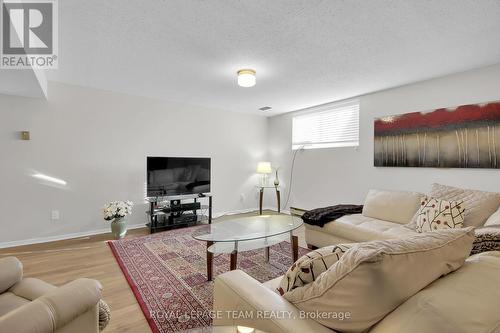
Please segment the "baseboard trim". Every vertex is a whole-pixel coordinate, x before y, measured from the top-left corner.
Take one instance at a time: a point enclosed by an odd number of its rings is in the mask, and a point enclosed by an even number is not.
[[[109,228],[102,228],[104,229],[99,229],[88,231],[58,235],[43,237],[20,240],[0,243],[0,249],[8,248],[26,245],[30,245],[50,242],[71,239],[102,234],[111,232]],[[227,215],[233,215],[254,212],[259,210],[251,207],[250,209],[245,209],[216,213],[213,214],[213,217],[216,218]],[[136,229],[146,227],[144,222],[143,224],[139,224],[129,225],[127,229]],[[263,207],[263,210],[269,210],[276,211],[276,209],[271,207]],[[282,212],[286,214],[288,212]]]
[[[259,209],[257,208],[250,208],[248,209],[244,209],[236,210],[213,214],[213,218],[216,218],[229,215],[234,215],[239,214],[250,213],[259,211]],[[263,207],[263,211],[277,211],[277,209],[272,207]]]
[[[106,233],[110,233],[110,228],[103,228],[89,231],[73,233],[58,235],[36,238],[7,242],[0,243],[0,249],[4,248],[8,248],[20,246],[44,243],[63,240],[71,239],[102,234]],[[136,224],[134,225],[129,225],[127,229],[136,229],[140,228],[145,227],[145,224]]]

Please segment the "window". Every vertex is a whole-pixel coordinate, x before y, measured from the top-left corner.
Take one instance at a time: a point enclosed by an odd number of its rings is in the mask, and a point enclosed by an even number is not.
[[[296,150],[302,147],[306,149],[337,147],[346,147],[359,146],[359,102],[356,100],[343,101],[345,102],[327,104],[312,108],[293,117],[292,132],[292,149]]]

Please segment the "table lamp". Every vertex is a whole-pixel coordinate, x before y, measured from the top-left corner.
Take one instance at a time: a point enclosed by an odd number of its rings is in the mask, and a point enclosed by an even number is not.
[[[257,166],[257,173],[262,174],[261,183],[260,185],[263,186],[267,186],[268,184],[268,174],[272,173],[272,169],[271,164],[270,162],[259,162]]]

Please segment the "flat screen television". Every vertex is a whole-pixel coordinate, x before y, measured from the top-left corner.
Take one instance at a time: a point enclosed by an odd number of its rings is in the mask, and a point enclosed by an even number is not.
[[[147,157],[147,197],[162,196],[170,196],[206,193],[210,192],[211,158],[179,157]]]

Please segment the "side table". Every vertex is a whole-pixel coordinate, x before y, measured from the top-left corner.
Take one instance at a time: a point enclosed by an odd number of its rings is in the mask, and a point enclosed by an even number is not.
[[[280,198],[280,193],[279,186],[269,186],[271,185],[265,186],[257,185],[257,186],[259,189],[260,194],[259,199],[259,212],[261,216],[262,214],[263,201],[264,189],[275,189],[276,193],[277,203],[277,208],[278,214],[280,211],[280,205],[281,207]]]

